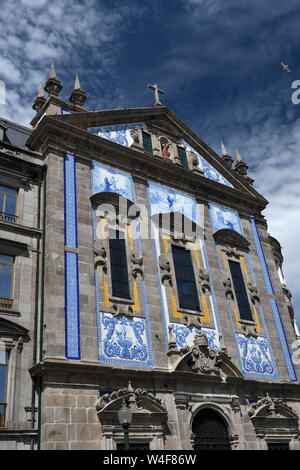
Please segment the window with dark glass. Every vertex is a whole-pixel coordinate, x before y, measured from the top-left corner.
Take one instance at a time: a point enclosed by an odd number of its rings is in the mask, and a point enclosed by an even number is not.
[[[268,450],[273,451],[288,451],[290,450],[288,442],[270,442],[266,445],[268,445]]]
[[[126,243],[124,237],[124,233],[117,230],[109,230],[109,238],[110,259],[111,271],[112,293],[114,297],[124,298],[126,299],[130,298],[129,284],[128,275],[127,264],[126,247]]]
[[[16,219],[17,197],[17,190],[0,185],[0,220],[7,222],[15,223]]]
[[[252,311],[251,310],[245,285],[241,268],[240,263],[235,261],[229,260],[229,265],[231,273],[234,288],[236,299],[238,306],[241,320],[253,321]]]
[[[2,299],[7,299],[7,300],[12,298],[12,293],[13,267],[14,259],[13,257],[0,254],[0,303]]]
[[[7,382],[8,362],[9,354],[8,352],[4,350],[0,350],[0,427],[4,427],[5,425],[5,421],[6,401]]]
[[[151,135],[145,132],[142,132],[143,143],[143,147],[145,151],[152,154],[153,153],[152,142]]]
[[[186,151],[185,149],[179,146],[177,146],[178,154],[181,163],[184,167],[188,168],[188,165]]]
[[[180,308],[191,310],[201,311],[200,310],[199,300],[192,261],[191,251],[184,248],[172,245],[172,251],[175,273],[178,295]]]

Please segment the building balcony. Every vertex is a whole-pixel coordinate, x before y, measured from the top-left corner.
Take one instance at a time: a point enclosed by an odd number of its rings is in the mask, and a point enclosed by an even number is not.
[[[6,408],[6,404],[4,403],[0,403],[0,428],[3,427],[5,427],[5,418]]]
[[[8,299],[0,298],[0,308],[6,309],[8,310],[12,310],[13,301],[12,299]]]
[[[2,212],[0,212],[0,221],[13,224],[16,224],[17,222],[18,217],[14,215]]]

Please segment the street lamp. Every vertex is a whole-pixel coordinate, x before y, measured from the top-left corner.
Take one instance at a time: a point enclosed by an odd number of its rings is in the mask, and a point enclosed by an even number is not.
[[[124,398],[123,401],[121,408],[118,412],[118,417],[119,421],[123,428],[124,434],[124,438],[125,450],[129,450],[129,427],[132,421],[132,412],[125,402]]]

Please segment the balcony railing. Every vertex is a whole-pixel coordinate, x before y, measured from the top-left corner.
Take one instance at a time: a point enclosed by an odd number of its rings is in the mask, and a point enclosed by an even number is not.
[[[0,403],[0,427],[5,427],[5,418],[6,408],[6,404],[4,403]]]
[[[0,221],[1,221],[14,224],[17,222],[17,218],[19,218],[15,215],[9,214],[8,213],[0,212]]]
[[[2,308],[10,310],[12,309],[13,300],[12,299],[8,299],[0,298],[0,308]]]

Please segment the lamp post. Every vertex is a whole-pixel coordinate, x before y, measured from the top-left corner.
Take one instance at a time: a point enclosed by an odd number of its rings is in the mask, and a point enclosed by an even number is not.
[[[124,438],[125,450],[129,450],[129,427],[132,421],[132,412],[125,402],[124,398],[123,401],[121,408],[118,412],[118,417],[119,421],[123,428],[124,434]]]

